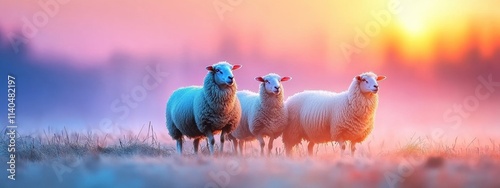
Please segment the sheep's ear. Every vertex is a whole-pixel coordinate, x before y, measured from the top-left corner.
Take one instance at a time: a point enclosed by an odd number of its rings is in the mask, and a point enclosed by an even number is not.
[[[261,77],[256,77],[255,80],[261,82],[265,82],[265,80]]]
[[[355,77],[358,81],[362,81],[363,80],[361,76],[359,75]]]
[[[214,69],[213,66],[208,66],[207,65],[206,70],[211,71],[215,70]]]
[[[232,70],[236,70],[242,67],[242,65],[233,65]]]
[[[385,77],[387,76],[378,76],[377,79],[377,81],[381,81],[387,78]]]
[[[282,78],[281,77],[281,82],[288,81],[292,79],[291,77],[286,76]]]

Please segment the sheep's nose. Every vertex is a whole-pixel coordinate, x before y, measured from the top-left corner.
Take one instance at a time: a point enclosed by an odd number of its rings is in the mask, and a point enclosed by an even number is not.
[[[280,89],[280,87],[278,86],[273,87],[276,89]]]
[[[233,80],[234,77],[233,76],[229,76],[227,77],[231,80]]]
[[[374,86],[377,90],[379,86],[378,85],[374,85]]]

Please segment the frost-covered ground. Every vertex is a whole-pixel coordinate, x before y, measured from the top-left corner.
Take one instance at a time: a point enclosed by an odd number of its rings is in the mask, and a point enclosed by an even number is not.
[[[387,159],[377,159],[371,160],[349,157],[342,159],[336,158],[318,157],[295,159],[290,159],[278,157],[266,158],[243,158],[226,156],[217,158],[205,157],[163,157],[151,158],[133,157],[129,158],[113,157],[98,157],[84,158],[79,161],[56,161],[28,162],[17,168],[16,181],[3,180],[0,187],[55,187],[414,187],[500,187],[500,166],[498,159],[482,158],[475,160],[448,159],[438,158],[419,159],[415,158]]]
[[[43,136],[19,136],[17,144],[16,172],[15,181],[6,179],[10,172],[4,171],[0,187],[213,187],[500,187],[500,145],[496,145],[494,140],[487,140],[488,145],[480,145],[478,140],[459,142],[448,145],[431,143],[417,138],[418,142],[410,141],[402,146],[392,149],[384,149],[384,143],[376,144],[370,142],[360,145],[356,155],[340,157],[338,147],[333,144],[324,144],[316,147],[317,154],[312,157],[305,156],[304,146],[297,146],[293,157],[284,156],[279,145],[271,157],[259,157],[257,148],[249,145],[245,156],[235,156],[230,153],[231,147],[227,146],[228,151],[222,155],[209,157],[205,146],[199,156],[194,155],[188,143],[183,157],[174,154],[174,144],[159,142],[153,132],[142,135],[131,135],[119,137],[114,142],[93,134],[70,134],[62,132],[47,134]],[[7,161],[7,152],[0,151],[1,157]],[[6,148],[7,138],[1,139],[1,146]],[[3,163],[5,169],[7,164]]]

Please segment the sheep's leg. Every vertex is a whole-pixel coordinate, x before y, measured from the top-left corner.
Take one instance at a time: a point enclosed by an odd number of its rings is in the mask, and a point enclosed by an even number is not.
[[[208,131],[204,134],[207,136],[208,142],[209,147],[210,155],[214,155],[214,146],[215,142],[213,134],[211,131]]]
[[[341,149],[341,157],[345,156],[344,155],[344,152],[346,148],[346,144],[345,141],[339,141],[339,142]]]
[[[237,151],[238,141],[235,137],[230,134],[227,134],[228,139],[231,141],[232,141],[233,145],[233,154],[237,155]]]
[[[354,157],[354,155],[356,148],[355,149],[356,142],[352,142],[351,140],[351,156]]]
[[[238,146],[239,144],[240,155],[243,156],[243,149],[244,151],[243,147],[244,141],[243,140],[239,140]]]
[[[275,137],[273,136],[271,136],[268,143],[268,156],[271,156],[272,148],[273,148],[273,144]]]
[[[220,141],[221,144],[220,149],[220,154],[223,154],[223,150],[224,146],[225,138],[227,134],[226,131],[222,130],[221,132]]]
[[[196,140],[195,138],[193,142],[194,150],[195,154],[199,154],[198,153],[199,146],[200,138],[196,138]]]
[[[286,156],[291,157],[292,156],[292,152],[291,154],[293,148],[294,147],[292,147],[288,144],[285,143],[284,146],[285,144],[285,152]]]
[[[256,137],[260,144],[261,152],[261,156],[265,155],[264,154],[264,151],[265,143],[263,139],[262,135],[258,134],[260,135],[257,135]]]
[[[182,155],[182,142],[183,142],[182,138],[180,138],[176,140],[177,142],[177,151],[179,155]]]
[[[315,143],[311,141],[310,141],[308,145],[308,152],[309,156],[312,156],[313,154],[314,147]]]
[[[239,141],[236,139],[233,140],[233,144],[234,152],[232,152],[236,155],[238,155],[238,145],[240,141]]]

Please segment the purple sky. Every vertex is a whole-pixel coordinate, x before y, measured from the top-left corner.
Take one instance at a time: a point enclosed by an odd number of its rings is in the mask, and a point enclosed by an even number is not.
[[[26,37],[24,17],[29,20],[44,8],[33,1],[4,1],[0,9],[0,66],[2,75],[11,74],[17,77],[18,85],[17,110],[20,129],[29,133],[51,128],[85,129],[110,131],[109,127],[98,125],[109,120],[126,129],[137,130],[150,121],[165,135],[164,121],[165,105],[170,94],[177,88],[190,85],[200,85],[206,73],[205,66],[224,60],[244,66],[234,73],[240,89],[258,90],[258,83],[252,78],[274,72],[294,79],[284,84],[286,97],[303,90],[319,89],[335,91],[345,90],[354,76],[365,71],[372,71],[388,77],[381,85],[380,104],[376,120],[376,131],[409,133],[454,124],[445,117],[447,111],[457,105],[464,105],[480,84],[477,78],[491,76],[500,82],[500,43],[498,35],[500,28],[493,26],[500,21],[498,14],[490,9],[492,2],[485,1],[471,7],[466,3],[448,10],[441,4],[403,4],[402,14],[394,15],[390,24],[381,30],[379,35],[370,38],[371,43],[347,61],[339,47],[344,43],[356,45],[357,30],[376,20],[371,14],[371,10],[382,11],[386,5],[386,1],[375,1],[367,4],[345,1],[306,4],[299,2],[294,3],[248,2],[235,6],[220,19],[212,3],[195,1],[158,3],[153,1],[138,3],[131,1],[71,1],[67,4],[59,4],[55,15],[42,27],[38,27],[35,35],[20,46],[16,53],[11,42]],[[486,127],[499,128],[500,86],[487,98],[479,101],[479,106],[467,112],[467,117],[460,117],[465,127],[480,132]],[[427,16],[417,19],[419,8],[430,6]],[[160,68],[161,81],[150,72]],[[145,79],[155,86],[148,89],[144,85]],[[138,101],[126,102],[133,94]],[[447,24],[435,23],[431,20],[440,20]],[[5,100],[0,100],[0,106],[6,106]],[[5,92],[0,97],[6,99]]]

